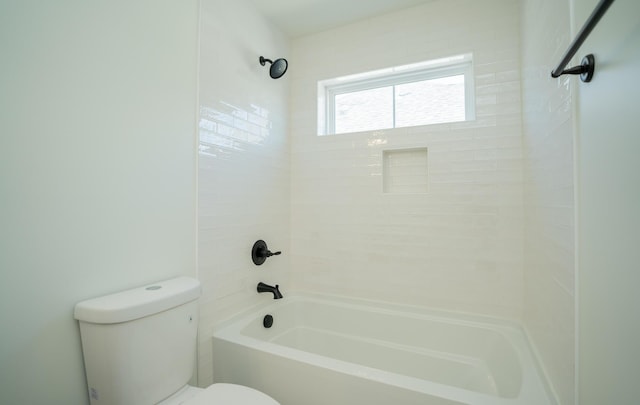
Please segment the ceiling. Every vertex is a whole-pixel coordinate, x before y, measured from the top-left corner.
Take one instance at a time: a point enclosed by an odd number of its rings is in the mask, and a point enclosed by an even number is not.
[[[264,16],[277,26],[286,34],[293,38],[319,32],[349,23],[398,10],[427,2],[433,0],[250,0]]]

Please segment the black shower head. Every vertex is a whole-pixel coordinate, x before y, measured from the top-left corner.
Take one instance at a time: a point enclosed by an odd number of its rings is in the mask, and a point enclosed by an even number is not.
[[[288,66],[288,63],[286,59],[282,58],[272,61],[261,56],[259,60],[261,65],[264,66],[267,61],[271,64],[270,71],[270,75],[272,79],[277,79],[283,76],[287,70]]]

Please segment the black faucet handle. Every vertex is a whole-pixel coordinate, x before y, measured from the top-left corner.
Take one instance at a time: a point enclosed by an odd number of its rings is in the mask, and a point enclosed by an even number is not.
[[[271,252],[268,248],[266,244],[263,240],[259,240],[254,243],[252,248],[252,252],[251,252],[253,263],[257,265],[260,265],[264,263],[268,257],[279,255],[282,253],[281,251]]]

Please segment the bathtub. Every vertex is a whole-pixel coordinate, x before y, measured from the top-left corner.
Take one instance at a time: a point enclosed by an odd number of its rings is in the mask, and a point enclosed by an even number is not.
[[[284,405],[490,405],[554,405],[539,372],[523,331],[519,326],[490,318],[446,313],[371,301],[362,301],[340,297],[305,294],[287,296],[259,309],[247,312],[221,325],[213,335],[214,381],[246,385],[263,391]],[[263,318],[268,314],[274,318],[271,328],[263,327]]]

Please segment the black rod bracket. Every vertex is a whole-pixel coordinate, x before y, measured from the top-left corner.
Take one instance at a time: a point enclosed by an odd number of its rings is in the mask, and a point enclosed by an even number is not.
[[[556,78],[564,74],[580,74],[582,82],[588,82],[592,79],[595,61],[593,55],[588,55],[582,60],[581,65],[565,70],[566,66],[576,53],[611,5],[615,0],[600,0],[592,13],[587,20],[578,34],[565,53],[560,63],[551,73],[552,78]]]
[[[593,77],[595,69],[595,58],[593,54],[588,54],[582,59],[581,64],[568,69],[564,69],[558,74],[552,72],[552,77],[556,78],[566,74],[579,75],[583,82],[590,82]]]

